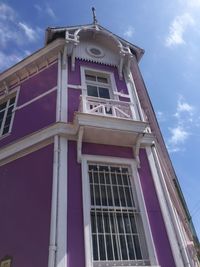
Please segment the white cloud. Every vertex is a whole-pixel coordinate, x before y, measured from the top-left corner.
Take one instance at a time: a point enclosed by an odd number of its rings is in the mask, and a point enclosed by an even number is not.
[[[0,20],[11,21],[13,21],[15,19],[16,15],[15,11],[9,6],[4,3],[0,3]]]
[[[195,8],[199,8],[200,6],[200,0],[186,0],[187,5],[190,7]]]
[[[130,25],[124,33],[124,36],[130,38],[132,37],[135,31],[133,27],[131,26]]]
[[[169,143],[173,145],[178,145],[185,142],[188,138],[190,134],[181,126],[177,126],[173,128],[171,128],[169,129],[171,133],[171,136],[169,140]],[[176,149],[178,148],[176,147],[175,147]]]
[[[42,12],[42,7],[37,4],[34,5],[34,6],[38,12]]]
[[[27,36],[30,41],[34,41],[36,40],[38,36],[37,32],[26,24],[21,22],[19,22],[20,29],[21,28],[24,32],[26,36]]]
[[[185,43],[184,36],[185,33],[188,28],[194,25],[195,25],[195,21],[191,14],[189,13],[185,13],[181,15],[176,17],[175,18],[171,24],[168,36],[167,36],[165,41],[165,45],[169,47],[177,45],[184,44]]]
[[[44,14],[45,13],[53,19],[57,18],[56,17],[55,13],[52,8],[48,5],[45,6],[47,7],[42,8],[40,5],[36,4],[34,6],[36,9],[40,14]]]
[[[195,108],[193,106],[186,102],[182,96],[180,96],[177,103],[176,113],[174,115],[175,117],[180,118],[180,115],[181,117],[183,112],[184,114],[184,116],[187,115],[190,117],[189,119],[191,122],[192,118]],[[183,118],[185,119],[185,117]]]
[[[52,8],[48,6],[46,8],[46,12],[51,18],[55,19],[56,17],[56,16]]]
[[[13,65],[22,60],[22,57],[20,55],[14,54],[6,54],[2,52],[0,52],[0,69],[4,69],[9,67]]]

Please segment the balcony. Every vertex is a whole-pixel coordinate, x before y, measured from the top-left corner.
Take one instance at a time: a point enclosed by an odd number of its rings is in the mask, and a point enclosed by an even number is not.
[[[74,124],[77,129],[83,129],[83,141],[92,143],[105,144],[127,146],[133,146],[137,140],[138,136],[141,134],[146,134],[144,135],[150,139],[151,135],[148,130],[149,125],[147,121],[141,120],[138,115],[134,110],[135,108],[133,104],[129,102],[98,98],[93,97],[89,96],[81,96],[80,102],[79,111],[75,113]]]
[[[133,104],[129,102],[113,100],[114,99],[107,99],[99,98],[88,96],[81,96],[80,106],[79,108],[79,112],[106,116],[123,119],[137,120],[136,117],[136,113],[135,115]]]

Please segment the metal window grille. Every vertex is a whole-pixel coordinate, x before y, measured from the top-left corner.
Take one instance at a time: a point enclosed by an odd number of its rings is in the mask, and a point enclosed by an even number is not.
[[[13,109],[15,105],[16,96],[14,96],[12,97],[6,101],[0,103],[0,136],[4,135],[8,133],[10,129],[11,121],[13,113]]]
[[[147,254],[143,253],[142,247],[144,247],[144,236],[141,229],[138,225],[141,224],[140,218],[140,214],[136,206],[131,184],[129,168],[128,167],[107,165],[89,164],[89,177],[90,187],[91,209],[90,213],[91,217],[92,246],[93,248],[93,258],[94,264],[103,261],[109,262],[113,264],[122,266],[126,264],[134,266],[139,264],[144,266],[149,265],[149,261],[146,256]]]

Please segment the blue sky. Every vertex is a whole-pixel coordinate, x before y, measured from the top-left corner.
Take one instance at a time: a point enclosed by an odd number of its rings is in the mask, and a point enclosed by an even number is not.
[[[152,1],[146,0],[92,0],[81,0],[33,1],[4,0],[0,2],[0,71],[4,70],[44,45],[44,30],[49,26],[63,26],[87,24],[92,22],[91,7],[95,6],[99,24],[105,27],[114,33],[145,49],[145,54],[140,63],[140,67],[154,107],[165,140],[187,203],[189,208],[199,237],[200,237],[200,188],[199,165],[200,135],[200,92],[199,88],[200,78],[200,15],[200,0],[156,0]]]

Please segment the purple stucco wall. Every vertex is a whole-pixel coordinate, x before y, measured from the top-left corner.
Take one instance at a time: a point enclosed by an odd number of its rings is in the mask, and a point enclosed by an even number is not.
[[[82,185],[81,176],[81,165],[77,163],[76,145],[76,141],[69,141],[68,144],[68,201],[67,228],[68,233],[67,242],[68,267],[81,267],[85,266],[84,262],[85,262],[84,250],[83,225],[83,219],[82,196],[82,190],[81,183]]]
[[[68,175],[69,175],[68,190],[68,231],[69,267],[74,267],[78,266],[83,267],[84,257],[84,244],[82,211],[81,172],[80,164],[77,163],[76,154],[76,142],[70,141],[68,151],[68,163],[70,167]],[[161,212],[153,181],[145,150],[143,148],[140,153],[141,167],[139,171],[142,187],[148,215],[159,262],[161,267],[175,267],[173,258],[162,215]],[[83,143],[82,152],[84,154],[119,157],[131,159],[133,156],[132,149],[127,147],[122,147],[107,145],[103,145],[87,143]],[[77,253],[81,256],[77,258]]]
[[[3,137],[0,141],[0,147],[8,144],[16,140],[41,129],[55,122],[56,118],[56,91],[51,93],[16,111],[14,117],[13,125],[11,133],[7,136]],[[55,87],[57,83],[57,63],[53,64],[53,65],[30,78],[22,83],[20,87],[20,91],[17,103],[17,107]]]
[[[112,72],[114,75],[117,88],[118,92],[123,92],[124,94],[128,94],[127,87],[125,82],[124,79],[120,80],[119,78],[118,71],[116,67],[109,66],[101,64],[89,62],[81,60],[76,60],[75,69],[73,72],[70,67],[68,68],[68,83],[72,85],[81,85],[81,80],[80,67],[83,66],[87,67],[92,68],[95,70]],[[73,89],[69,87],[68,94],[68,100],[69,98],[68,106],[69,110],[68,111],[68,117],[69,123],[73,121],[74,112],[78,110],[80,99],[81,90]],[[127,101],[125,102],[131,101],[127,98],[121,98],[122,101]],[[70,58],[69,60],[69,66],[70,66]]]
[[[13,267],[20,267],[24,266],[31,267],[47,267],[48,263],[48,249],[49,243],[50,221],[51,202],[53,154],[53,145],[48,146],[9,163],[0,167],[0,252],[0,260],[7,255],[13,257]]]
[[[147,211],[150,223],[153,238],[159,262],[162,267],[175,267],[175,265],[170,245],[165,226],[158,199],[157,196],[150,168],[145,150],[141,148],[140,153],[140,157],[141,167],[139,170],[139,174],[141,182],[144,197]]]

